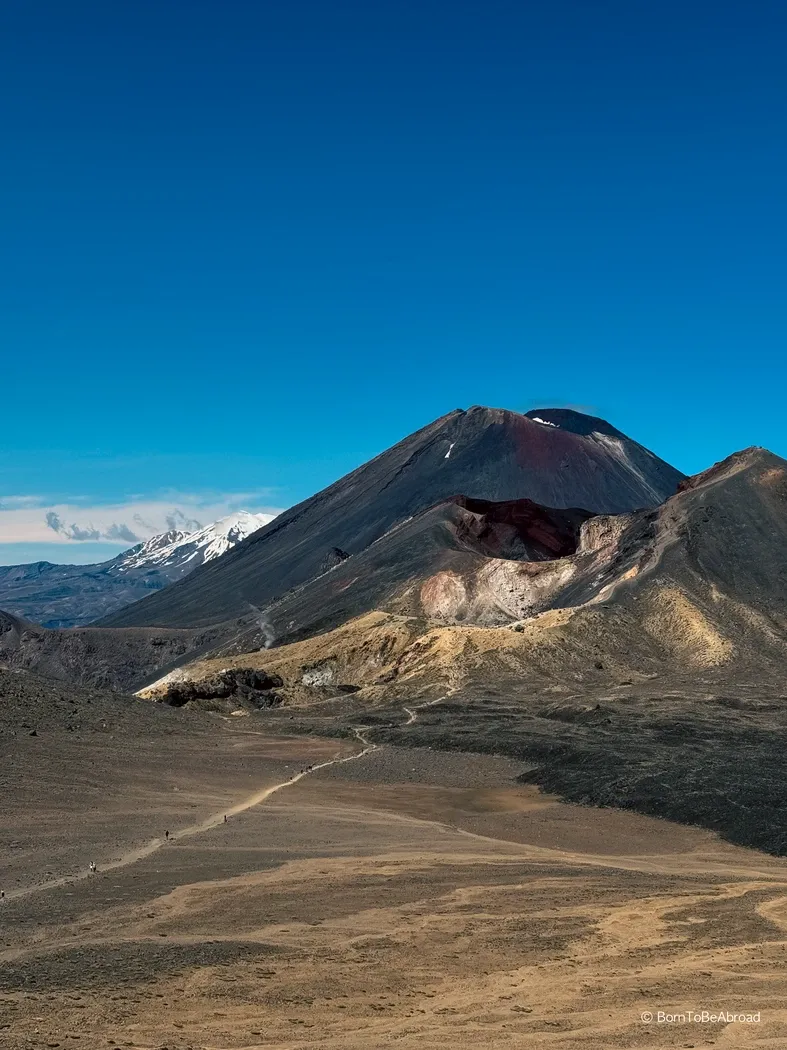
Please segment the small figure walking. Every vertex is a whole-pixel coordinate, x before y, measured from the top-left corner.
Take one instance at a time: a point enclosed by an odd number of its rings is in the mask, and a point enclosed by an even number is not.
[[[224,815],[224,817],[223,822],[226,824],[228,820],[227,815]]]
[[[89,867],[90,874],[91,873],[96,873],[97,869],[95,862],[91,861]]]
[[[165,841],[168,841],[170,836],[170,834],[168,830],[166,830],[165,833]]]

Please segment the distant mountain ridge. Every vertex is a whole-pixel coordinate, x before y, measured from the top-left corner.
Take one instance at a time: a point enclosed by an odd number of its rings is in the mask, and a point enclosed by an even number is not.
[[[177,581],[199,566],[221,556],[272,519],[272,515],[238,511],[194,532],[171,530],[156,536],[123,552],[107,562],[88,565],[58,565],[46,561],[14,566],[0,566],[0,609],[46,627],[65,628],[86,625]]]

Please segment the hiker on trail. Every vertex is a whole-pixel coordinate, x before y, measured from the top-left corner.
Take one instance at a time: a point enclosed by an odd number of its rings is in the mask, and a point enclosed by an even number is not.
[[[170,836],[170,834],[168,830],[166,830],[165,833],[165,841],[168,841]]]
[[[92,873],[96,873],[97,869],[95,862],[90,861],[89,870]]]
[[[224,815],[224,820],[222,821],[226,824],[228,819],[226,815]]]

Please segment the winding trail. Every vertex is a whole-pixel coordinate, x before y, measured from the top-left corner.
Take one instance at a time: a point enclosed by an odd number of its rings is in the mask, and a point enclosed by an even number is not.
[[[323,761],[299,772],[286,780],[260,789],[231,806],[170,834],[169,839],[158,837],[128,851],[115,860],[100,864],[97,870],[99,874],[126,867],[150,856],[169,843],[188,839],[222,825],[226,816],[235,816],[264,803],[272,796],[320,770],[359,760],[372,753],[383,750],[385,745],[375,743],[366,735],[374,727],[354,726],[353,733],[363,748],[352,754]],[[523,853],[532,858],[586,866],[669,874],[687,874],[686,857],[667,858],[663,857],[597,855],[508,842],[508,846],[517,854]],[[784,885],[783,874],[726,863],[709,863],[707,856],[697,857],[696,872],[712,873],[717,876],[761,878],[763,882],[750,889],[770,888],[775,880]],[[390,817],[400,822],[429,825],[445,832],[452,832],[470,840],[499,846],[502,840],[441,821],[397,814]],[[6,900],[24,897],[78,882],[91,877],[91,873],[87,870],[53,879],[31,886],[20,888],[6,893]],[[762,917],[787,930],[787,897],[781,897],[757,907]],[[426,702],[411,706],[401,706],[408,719],[397,724],[399,729],[411,726],[418,720],[419,712],[448,698],[448,693]],[[689,870],[696,870],[689,863]]]
[[[445,694],[430,701],[417,705],[413,708],[403,705],[403,709],[408,715],[408,720],[401,724],[400,728],[404,728],[413,724],[417,719],[419,711],[432,706],[446,699],[449,694]]]
[[[358,760],[373,752],[381,750],[383,746],[370,741],[365,734],[371,729],[367,726],[358,726],[353,728],[354,735],[363,746],[362,750],[347,756],[334,758],[312,766],[279,783],[261,789],[232,806],[208,817],[202,821],[185,827],[170,834],[169,839],[157,837],[140,846],[128,851],[116,860],[98,865],[98,873],[108,872],[131,865],[150,856],[169,843],[182,840],[204,833],[224,823],[226,817],[238,815],[265,802],[274,794],[295,784],[303,778],[328,767]],[[6,900],[16,899],[71,884],[91,877],[91,871],[86,871],[66,875],[31,886],[9,891],[5,896]],[[413,707],[402,707],[409,717],[399,727],[405,727],[413,724],[417,719],[419,710],[437,703],[447,697],[441,696],[435,699]]]

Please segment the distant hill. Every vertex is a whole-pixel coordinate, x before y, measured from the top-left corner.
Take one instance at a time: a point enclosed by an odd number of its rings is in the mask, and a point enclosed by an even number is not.
[[[580,508],[593,513],[617,513],[655,506],[674,493],[684,475],[601,419],[568,410],[540,409],[526,414],[477,406],[454,411],[420,430],[304,502],[288,510],[217,562],[206,565],[176,585],[103,619],[106,626],[143,626],[198,627],[249,614],[251,608],[264,609],[341,562],[341,575],[353,574],[352,561],[393,530],[436,505],[460,495],[470,500],[503,501],[529,500],[548,508]]]
[[[239,511],[195,532],[175,530],[158,535],[104,563],[88,565],[63,565],[44,562],[12,566],[0,566],[0,608],[24,619],[52,628],[82,626],[124,607],[180,579],[197,567],[222,555],[271,520],[271,515]]]

